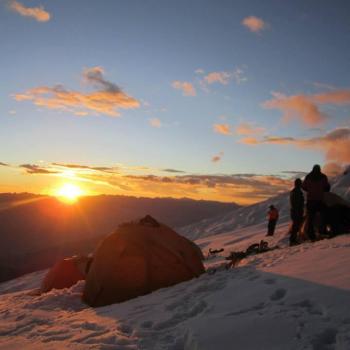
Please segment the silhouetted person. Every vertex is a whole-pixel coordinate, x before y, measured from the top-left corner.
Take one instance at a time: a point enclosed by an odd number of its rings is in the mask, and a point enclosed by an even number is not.
[[[317,214],[319,214],[322,222],[324,215],[323,193],[330,191],[330,185],[327,176],[321,172],[321,167],[315,164],[312,170],[305,178],[302,184],[302,188],[307,192],[307,200],[306,207],[307,211],[306,216],[306,232],[310,240],[314,240],[316,239],[314,227]]]
[[[298,244],[297,237],[303,223],[304,217],[304,196],[302,190],[302,180],[299,178],[297,178],[294,183],[294,187],[290,193],[290,214],[292,222],[290,229],[290,245]]]
[[[268,213],[268,229],[267,236],[273,236],[278,218],[279,217],[279,213],[277,209],[272,205],[270,205]]]

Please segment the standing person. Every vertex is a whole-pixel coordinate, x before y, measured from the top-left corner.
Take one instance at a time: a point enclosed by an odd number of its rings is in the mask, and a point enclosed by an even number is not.
[[[273,236],[278,218],[279,217],[279,213],[277,209],[273,206],[275,205],[270,205],[268,213],[268,229],[267,236]]]
[[[327,176],[321,172],[321,166],[316,164],[313,168],[311,172],[306,176],[302,184],[302,188],[307,192],[306,215],[306,232],[310,240],[313,241],[316,239],[314,227],[317,214],[319,214],[321,218],[321,223],[324,215],[323,193],[330,191],[330,185]]]
[[[304,196],[302,190],[302,180],[298,177],[294,182],[294,187],[290,193],[290,212],[292,223],[289,233],[290,233],[290,237],[289,242],[290,242],[290,246],[298,244],[297,235],[300,230],[303,223],[304,215]]]

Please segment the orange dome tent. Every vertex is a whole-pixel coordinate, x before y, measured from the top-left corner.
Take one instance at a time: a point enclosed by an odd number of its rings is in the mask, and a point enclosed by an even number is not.
[[[122,225],[115,232],[104,239],[95,251],[94,258],[87,276],[82,299],[91,306],[101,306],[124,301],[142,295],[149,293],[159,288],[166,287],[197,277],[205,271],[201,257],[200,250],[194,243],[179,235],[168,227],[147,216],[138,223],[130,223]]]

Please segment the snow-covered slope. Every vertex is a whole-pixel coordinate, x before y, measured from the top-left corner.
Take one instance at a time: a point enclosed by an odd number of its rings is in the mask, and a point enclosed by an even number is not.
[[[209,350],[220,349],[350,349],[350,236],[346,235],[333,239],[286,248],[286,225],[280,225],[274,238],[270,239],[270,245],[278,244],[281,248],[242,260],[239,266],[230,270],[219,270],[214,274],[204,274],[199,278],[122,303],[95,309],[88,307],[81,302],[80,297],[84,281],[66,290],[56,290],[41,296],[33,295],[33,288],[38,287],[45,272],[34,273],[0,285],[0,349],[49,349],[148,349],[152,350],[163,349]],[[197,241],[205,252],[210,247],[224,249],[223,256],[231,251],[243,249],[253,242],[257,242],[264,236],[265,230],[258,225],[233,232],[203,238]],[[222,255],[206,261],[207,268],[219,266],[225,261]]]
[[[230,231],[254,225],[262,224],[266,223],[266,218],[269,207],[272,204],[279,209],[280,218],[279,219],[279,224],[287,222],[289,219],[289,194],[287,193],[282,194],[259,203],[237,209],[226,214],[203,220],[197,223],[180,228],[178,232],[190,239],[194,240],[211,235]]]
[[[266,224],[266,218],[269,207],[272,203],[280,212],[279,224],[284,223],[290,220],[289,209],[289,193],[287,192],[268,199],[268,200],[248,206],[239,208],[223,215],[219,215],[211,218],[202,220],[199,222],[179,228],[179,232],[188,238],[193,240],[215,234],[226,232],[253,225]],[[350,166],[343,174],[339,175],[331,180],[331,191],[350,201]]]
[[[310,350],[350,349],[350,235],[344,235],[328,240],[288,247],[288,198],[286,194],[256,205],[239,209],[231,215],[222,216],[192,226],[188,231],[206,254],[209,248],[224,248],[222,255],[206,260],[206,267],[215,274],[207,273],[198,278],[122,303],[94,309],[82,304],[80,297],[85,282],[80,282],[69,289],[52,291],[40,296],[35,294],[35,290],[39,285],[46,271],[34,273],[0,285],[0,350],[21,349],[37,350],[70,349],[85,350],[132,349],[155,350],[273,349]],[[266,210],[271,202],[280,208],[281,218],[274,237],[268,239],[270,246],[279,245],[278,249],[243,259],[237,267],[229,270],[222,269],[226,257],[232,251],[244,250],[251,244],[266,238]],[[337,178],[332,190],[345,196],[349,195],[349,173]]]

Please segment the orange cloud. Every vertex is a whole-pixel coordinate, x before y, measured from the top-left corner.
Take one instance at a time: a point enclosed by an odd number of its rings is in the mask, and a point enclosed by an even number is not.
[[[325,93],[319,94],[314,95],[311,97],[314,102],[320,104],[324,104],[345,105],[349,105],[350,103],[350,89],[339,89],[341,90],[337,90]]]
[[[9,2],[9,6],[11,10],[21,15],[22,16],[29,17],[33,18],[39,22],[46,22],[50,20],[51,16],[42,6],[30,8],[31,7],[26,7],[18,1],[13,0]]]
[[[299,120],[303,123],[309,126],[316,126],[321,124],[326,120],[327,116],[326,114],[320,111],[319,106],[324,104],[341,105],[350,105],[350,89],[341,89],[320,94],[308,95],[301,95],[286,96],[280,93],[273,93],[274,98],[263,103],[263,107],[270,109],[278,109],[282,111],[284,121],[288,122],[293,119]]]
[[[149,120],[149,124],[153,127],[157,128],[161,128],[162,124],[160,120],[157,118],[152,118]]]
[[[263,144],[293,145],[300,148],[317,150],[323,152],[327,161],[331,162],[335,162],[338,164],[345,164],[350,163],[350,128],[338,128],[331,131],[322,136],[310,138],[304,138],[282,137],[270,136],[259,139],[254,139],[254,142],[244,142],[241,139],[240,142],[252,145]]]
[[[256,127],[248,123],[240,123],[236,128],[236,133],[239,135],[246,135],[244,136],[253,135],[260,135],[262,134],[266,131],[265,128],[260,127]]]
[[[293,143],[302,148],[306,148],[320,150],[324,152],[327,161],[330,161],[342,164],[346,164],[350,163],[350,128],[337,128],[320,137],[316,137],[308,139],[298,139],[293,141]]]
[[[85,69],[83,73],[83,77],[88,84],[100,89],[90,93],[85,93],[67,90],[62,85],[57,85],[53,87],[39,87],[30,89],[22,94],[17,94],[13,97],[18,101],[32,101],[36,106],[43,107],[50,109],[55,109],[72,112],[77,115],[83,116],[89,114],[102,114],[114,117],[120,116],[119,109],[129,109],[138,108],[140,105],[139,101],[123,92],[117,85],[108,81],[103,78],[104,70],[100,67],[94,67],[89,69]]]
[[[257,138],[253,137],[246,137],[244,138],[239,140],[238,142],[244,144],[251,145],[255,145],[259,143],[259,140]]]
[[[218,133],[225,135],[231,135],[232,133],[230,129],[230,125],[228,124],[214,124],[213,126],[213,130]]]
[[[228,84],[231,78],[231,74],[228,72],[212,72],[210,73],[204,77],[204,80],[209,84],[215,83],[216,82],[220,83],[224,85]]]
[[[250,30],[251,32],[258,33],[265,29],[266,29],[267,25],[265,21],[255,16],[251,16],[247,17],[242,20],[242,24]]]
[[[196,90],[193,85],[192,83],[184,81],[173,81],[172,83],[172,87],[176,89],[182,90],[184,96],[196,96]]]
[[[330,163],[326,163],[322,168],[322,171],[326,174],[331,177],[336,176],[344,172],[344,167],[334,162],[328,162]]]
[[[326,118],[326,115],[320,111],[316,104],[307,96],[303,95],[297,95],[288,97],[278,93],[274,93],[274,98],[263,103],[263,107],[270,109],[280,109],[283,113],[283,119],[287,122],[293,119],[299,120],[309,126],[315,126],[320,124],[324,122]]]

